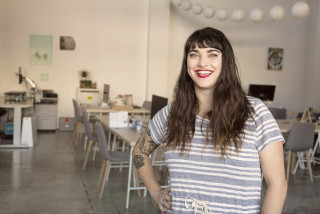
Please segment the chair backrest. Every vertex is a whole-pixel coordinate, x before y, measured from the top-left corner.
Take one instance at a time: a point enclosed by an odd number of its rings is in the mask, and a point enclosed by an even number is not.
[[[92,136],[92,131],[90,125],[88,115],[85,109],[83,108],[81,108],[82,116],[84,124],[85,132],[86,136],[90,139],[94,139],[93,134]]]
[[[296,121],[293,126],[289,134],[289,136],[284,148],[284,149],[294,151],[294,152],[305,151],[313,147],[314,141],[315,127],[315,123],[302,123],[298,121]]]
[[[74,110],[75,118],[76,122],[81,122],[81,116],[79,106],[76,100],[75,99],[71,100],[73,101]]]
[[[95,125],[96,132],[98,140],[98,141],[100,152],[103,158],[109,160],[111,159],[109,152],[106,138],[104,130],[102,124],[100,122],[96,122]]]
[[[144,101],[144,102],[142,106],[142,107],[146,109],[151,110],[151,101]]]
[[[281,108],[269,107],[269,109],[275,119],[286,119],[286,117],[287,109],[285,108]]]

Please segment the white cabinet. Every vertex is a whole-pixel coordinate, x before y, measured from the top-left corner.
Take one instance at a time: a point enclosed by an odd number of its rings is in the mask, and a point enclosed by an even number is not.
[[[37,129],[40,130],[56,130],[57,116],[57,104],[36,104],[36,111],[37,125]]]
[[[82,104],[97,104],[101,102],[100,97],[100,93],[98,89],[82,88],[78,88],[77,91],[77,98],[79,103]]]

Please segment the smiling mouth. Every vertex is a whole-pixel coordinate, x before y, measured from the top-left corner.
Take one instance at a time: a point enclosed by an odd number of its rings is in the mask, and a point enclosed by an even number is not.
[[[195,73],[196,73],[198,77],[203,78],[205,78],[209,76],[213,73],[213,71],[207,70],[196,70]]]

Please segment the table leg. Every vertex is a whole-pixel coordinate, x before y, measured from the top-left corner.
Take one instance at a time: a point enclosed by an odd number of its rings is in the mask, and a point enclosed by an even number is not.
[[[15,107],[14,110],[14,124],[13,141],[13,145],[20,145],[21,143],[21,107]]]
[[[131,187],[131,183],[132,169],[132,154],[133,148],[131,145],[130,150],[129,166],[128,177],[128,183],[127,192],[126,205],[126,209],[128,209],[129,205],[129,200]]]
[[[314,146],[310,159],[311,162],[320,164],[320,158],[313,157],[315,156],[315,153],[318,148],[319,146],[320,148],[320,141],[319,137],[320,133],[318,133],[318,135],[315,146]]]

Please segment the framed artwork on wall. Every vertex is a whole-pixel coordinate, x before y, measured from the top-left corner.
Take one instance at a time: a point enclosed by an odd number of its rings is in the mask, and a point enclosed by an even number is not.
[[[282,70],[283,60],[283,48],[269,48],[268,53],[268,70],[276,70],[280,71]]]
[[[74,38],[70,36],[60,36],[60,50],[70,50],[72,51],[76,49],[76,43]]]
[[[82,41],[81,37],[77,36],[65,36],[61,35],[59,38],[59,49],[62,51],[77,51],[81,50]]]
[[[50,35],[30,35],[30,64],[33,65],[51,65],[52,63],[52,36]]]

